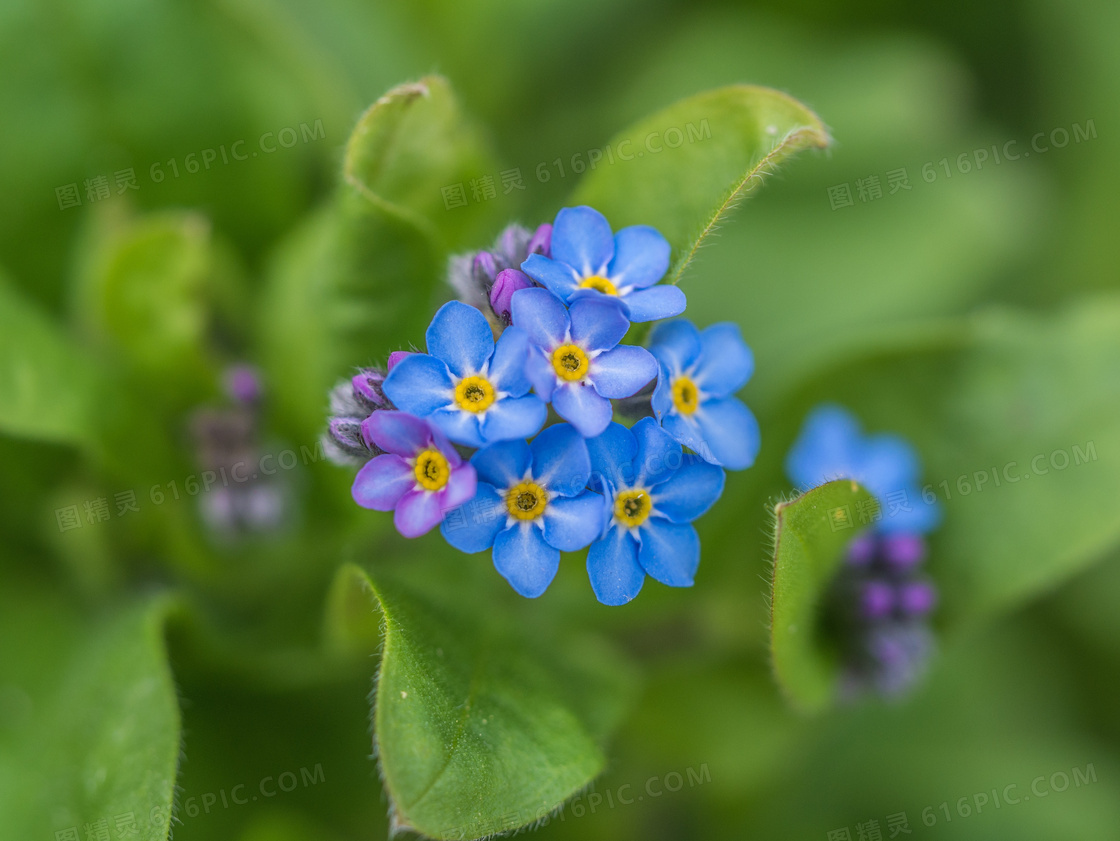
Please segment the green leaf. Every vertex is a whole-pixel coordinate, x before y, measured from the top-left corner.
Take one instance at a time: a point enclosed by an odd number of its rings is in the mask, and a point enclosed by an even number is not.
[[[799,422],[812,406],[827,400],[851,407],[870,431],[896,431],[914,442],[925,467],[925,493],[941,500],[943,525],[932,535],[929,569],[942,594],[939,620],[947,629],[960,630],[1049,590],[1120,546],[1120,356],[1120,299],[1109,297],[1083,303],[1057,316],[1043,317],[995,311],[924,333],[894,336],[878,347],[831,366],[807,381],[778,414]],[[784,453],[793,430],[778,435],[776,450]]]
[[[485,597],[465,579],[439,589],[447,595],[434,598],[430,582],[421,596],[416,588],[380,574],[377,584],[358,566],[344,566],[333,589],[330,638],[364,640],[367,654],[381,641],[381,661],[376,684],[374,726],[380,770],[390,800],[393,829],[409,829],[437,839],[473,839],[525,826],[548,814],[589,783],[605,768],[603,743],[616,722],[626,694],[628,669],[597,642],[581,634],[556,641],[539,622],[541,603],[517,604],[513,593],[493,591]],[[381,638],[371,638],[370,613],[380,612]],[[453,569],[449,566],[425,577],[428,582]],[[470,563],[456,557],[460,569]],[[430,564],[428,557],[413,562]]]
[[[90,412],[96,392],[98,374],[90,362],[51,319],[23,297],[0,274],[0,433],[83,446],[90,438]]]
[[[825,148],[831,140],[820,119],[801,103],[777,91],[760,87],[736,85],[705,92],[681,101],[634,124],[609,141],[611,149],[634,158],[597,166],[580,184],[571,203],[591,205],[605,214],[615,228],[633,224],[650,224],[662,232],[673,246],[675,262],[668,276],[676,284],[702,244],[724,221],[730,211],[752,192],[783,160],[808,147]],[[679,132],[681,143],[672,148]]]
[[[21,645],[6,645],[0,655],[0,802],[6,835],[15,838],[54,838],[56,833],[74,827],[84,836],[83,826],[105,820],[113,832],[117,816],[133,814],[141,841],[163,841],[167,838],[180,748],[179,711],[162,632],[172,603],[165,597],[127,606],[99,622],[85,623],[75,617],[73,608],[38,593],[7,590],[0,616],[0,637],[8,640],[32,637]]]
[[[433,310],[432,297],[451,250],[490,241],[489,206],[478,203],[447,210],[442,190],[499,169],[476,128],[460,111],[445,80],[428,76],[417,83],[398,86],[375,103],[360,118],[345,149],[341,188],[332,204],[310,220],[280,249],[273,263],[260,327],[284,409],[303,422],[304,432],[319,428],[327,389],[358,366],[383,363],[390,352],[420,341]]]
[[[836,685],[836,663],[819,626],[819,607],[843,557],[844,548],[854,535],[852,515],[860,504],[870,499],[870,494],[854,482],[843,480],[822,485],[787,503],[779,503],[775,508],[775,543],[771,603],[771,655],[776,678],[794,704],[807,710],[817,710],[831,701]]]

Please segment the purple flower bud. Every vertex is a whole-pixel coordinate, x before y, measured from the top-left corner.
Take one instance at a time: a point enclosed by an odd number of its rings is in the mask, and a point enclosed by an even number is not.
[[[528,244],[526,257],[532,254],[540,254],[546,257],[550,257],[550,250],[552,230],[552,224],[546,223],[538,227],[530,239]]]
[[[872,580],[862,585],[860,593],[860,606],[861,614],[865,619],[874,620],[881,619],[889,615],[893,609],[895,601],[894,590],[890,584],[880,581]]]
[[[411,354],[411,352],[403,351],[397,351],[390,353],[387,362],[387,370],[391,371],[397,363],[398,363],[403,359]]]
[[[493,283],[497,274],[500,269],[496,263],[494,255],[488,252],[483,251],[476,254],[472,262],[472,271],[478,284],[484,289]]]
[[[877,547],[877,539],[873,531],[867,531],[854,538],[849,544],[847,552],[847,560],[849,564],[859,567],[868,566],[875,556]]]
[[[384,408],[390,405],[382,390],[382,384],[386,376],[385,372],[375,368],[363,369],[351,379],[352,388],[356,396],[374,408]]]
[[[910,570],[923,561],[926,555],[926,545],[924,540],[920,535],[907,533],[886,535],[881,541],[881,550],[884,561],[892,567],[900,571]]]
[[[503,323],[507,325],[511,324],[511,302],[514,292],[527,288],[533,285],[532,281],[523,273],[516,269],[505,269],[498,274],[490,293],[490,303],[494,312]]]
[[[263,387],[258,369],[254,366],[247,364],[238,364],[228,367],[224,374],[224,387],[227,394],[234,401],[245,404],[254,404],[259,401],[263,393]]]
[[[916,617],[923,616],[931,612],[937,601],[936,589],[930,583],[923,581],[913,581],[899,587],[897,593],[897,602],[902,612],[909,616]]]

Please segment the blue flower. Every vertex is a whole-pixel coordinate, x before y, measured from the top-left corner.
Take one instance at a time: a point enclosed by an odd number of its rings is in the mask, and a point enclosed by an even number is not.
[[[542,398],[529,394],[530,382],[525,373],[525,362],[529,348],[529,336],[522,330],[510,328],[504,331],[496,344],[486,317],[477,309],[456,300],[444,305],[435,315],[426,333],[428,354],[413,353],[400,360],[387,375],[382,386],[383,392],[399,409],[429,420],[454,442],[473,447],[497,441],[529,437],[541,429],[548,413]]]
[[[645,322],[678,315],[686,309],[684,292],[674,285],[653,286],[665,275],[669,265],[670,245],[659,232],[648,226],[630,226],[612,235],[611,225],[602,214],[589,206],[560,209],[554,222],[551,238],[551,257],[532,253],[520,267],[524,272],[569,304],[583,295],[615,298],[624,304],[628,318],[633,322]]]
[[[588,440],[593,472],[592,487],[602,491],[606,500],[607,526],[605,533],[588,551],[587,568],[593,590],[600,603],[618,605],[631,601],[640,591],[646,574],[669,586],[691,586],[699,563],[700,549],[698,533],[690,523],[709,509],[722,493],[725,475],[721,468],[683,455],[682,448],[648,416],[637,422],[631,430],[613,422],[602,436]]]
[[[531,346],[525,366],[528,377],[540,398],[551,402],[557,413],[586,437],[599,436],[606,428],[614,414],[610,400],[632,396],[657,374],[657,363],[645,348],[617,344],[629,329],[629,323],[618,303],[604,296],[576,299],[569,309],[547,289],[531,288],[517,291],[512,298],[513,329],[525,330]]]
[[[650,350],[659,362],[658,383],[652,399],[652,409],[664,428],[679,443],[692,449],[707,461],[732,469],[745,469],[753,464],[760,446],[760,431],[756,420],[748,408],[732,395],[745,384],[753,372],[753,357],[737,326],[731,323],[716,324],[700,332],[690,321],[681,319],[656,326],[651,334]]]
[[[557,573],[561,551],[576,551],[589,545],[602,532],[605,513],[602,497],[586,489],[591,469],[587,446],[577,431],[566,423],[548,427],[531,443],[512,441],[493,444],[477,452],[470,460],[478,475],[477,495],[470,503],[448,514],[440,530],[451,545],[470,554],[492,548],[494,565],[520,595],[532,598],[542,595]]]
[[[939,506],[924,500],[919,488],[921,469],[916,450],[901,437],[889,434],[863,435],[858,420],[844,408],[832,404],[815,408],[806,419],[799,437],[786,458],[786,470],[789,477],[800,488],[810,488],[835,479],[853,479],[868,489],[880,503],[881,518],[875,522],[875,528],[880,534],[900,533],[923,534],[934,528],[940,520]]]
[[[359,506],[380,511],[394,511],[394,524],[404,537],[417,537],[426,533],[442,520],[445,512],[474,497],[476,486],[476,470],[469,464],[463,464],[460,456],[438,429],[425,421],[403,412],[387,410],[375,412],[362,423],[362,433],[371,449],[382,453],[366,463],[356,475],[352,489],[352,496]]]

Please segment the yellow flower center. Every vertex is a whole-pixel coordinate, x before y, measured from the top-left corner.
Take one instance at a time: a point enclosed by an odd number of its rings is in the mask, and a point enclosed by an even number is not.
[[[574,344],[567,344],[557,347],[552,354],[552,364],[557,375],[562,379],[568,381],[577,381],[583,379],[589,368],[589,358],[582,348]]]
[[[612,295],[617,295],[617,289],[610,279],[599,275],[593,275],[585,278],[580,282],[580,287],[593,289],[605,294]]]
[[[516,519],[528,521],[536,519],[544,513],[548,500],[548,494],[543,488],[533,482],[525,481],[511,488],[508,492],[506,502],[509,513]]]
[[[454,395],[456,404],[463,410],[475,413],[481,413],[491,406],[495,399],[495,390],[488,380],[480,376],[471,376],[463,379],[456,385]]]
[[[678,412],[688,415],[692,414],[699,408],[699,390],[693,381],[688,376],[679,376],[672,382],[672,395],[673,403]]]
[[[617,495],[615,501],[615,516],[617,520],[630,528],[634,528],[643,524],[648,517],[652,509],[652,499],[644,489],[631,489]]]
[[[445,456],[437,450],[429,449],[421,452],[416,458],[414,468],[415,477],[420,486],[430,491],[436,491],[442,489],[447,483],[451,474],[450,466]]]

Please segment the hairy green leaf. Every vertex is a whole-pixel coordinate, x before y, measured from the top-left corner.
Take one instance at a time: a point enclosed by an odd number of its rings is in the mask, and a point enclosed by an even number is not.
[[[376,686],[374,724],[377,754],[395,829],[408,829],[438,839],[474,839],[525,826],[548,815],[602,772],[606,761],[603,744],[618,716],[627,685],[627,669],[594,640],[583,635],[561,641],[551,639],[533,614],[521,611],[509,592],[498,607],[494,591],[485,599],[466,582],[453,590],[439,589],[456,597],[438,599],[429,594],[379,575],[376,584],[360,567],[342,568],[332,594],[331,635],[335,642],[364,640],[367,652],[375,646],[370,620],[375,610],[380,616],[381,662]]]
[[[776,678],[794,704],[808,710],[820,709],[830,701],[835,691],[836,666],[827,640],[823,638],[818,624],[820,604],[842,560],[845,547],[854,535],[852,518],[859,505],[870,499],[870,494],[854,482],[843,480],[822,485],[787,503],[779,503],[775,508],[775,544],[771,601],[771,654]]]
[[[675,262],[670,272],[670,281],[677,283],[702,244],[723,222],[731,210],[757,187],[785,159],[807,147],[826,147],[831,140],[820,119],[801,103],[775,90],[738,84],[702,93],[681,101],[639,121],[610,140],[611,159],[599,162],[578,187],[571,203],[591,205],[605,214],[614,227],[648,223],[664,233],[673,248]]]
[[[325,393],[334,382],[358,366],[383,363],[389,352],[420,342],[432,311],[432,296],[451,250],[487,242],[489,207],[476,202],[449,209],[442,192],[498,170],[476,127],[462,114],[446,82],[437,76],[392,89],[361,116],[348,142],[343,161],[342,184],[333,203],[304,226],[280,249],[272,265],[261,326],[268,357],[286,409],[309,430],[321,426]]]

